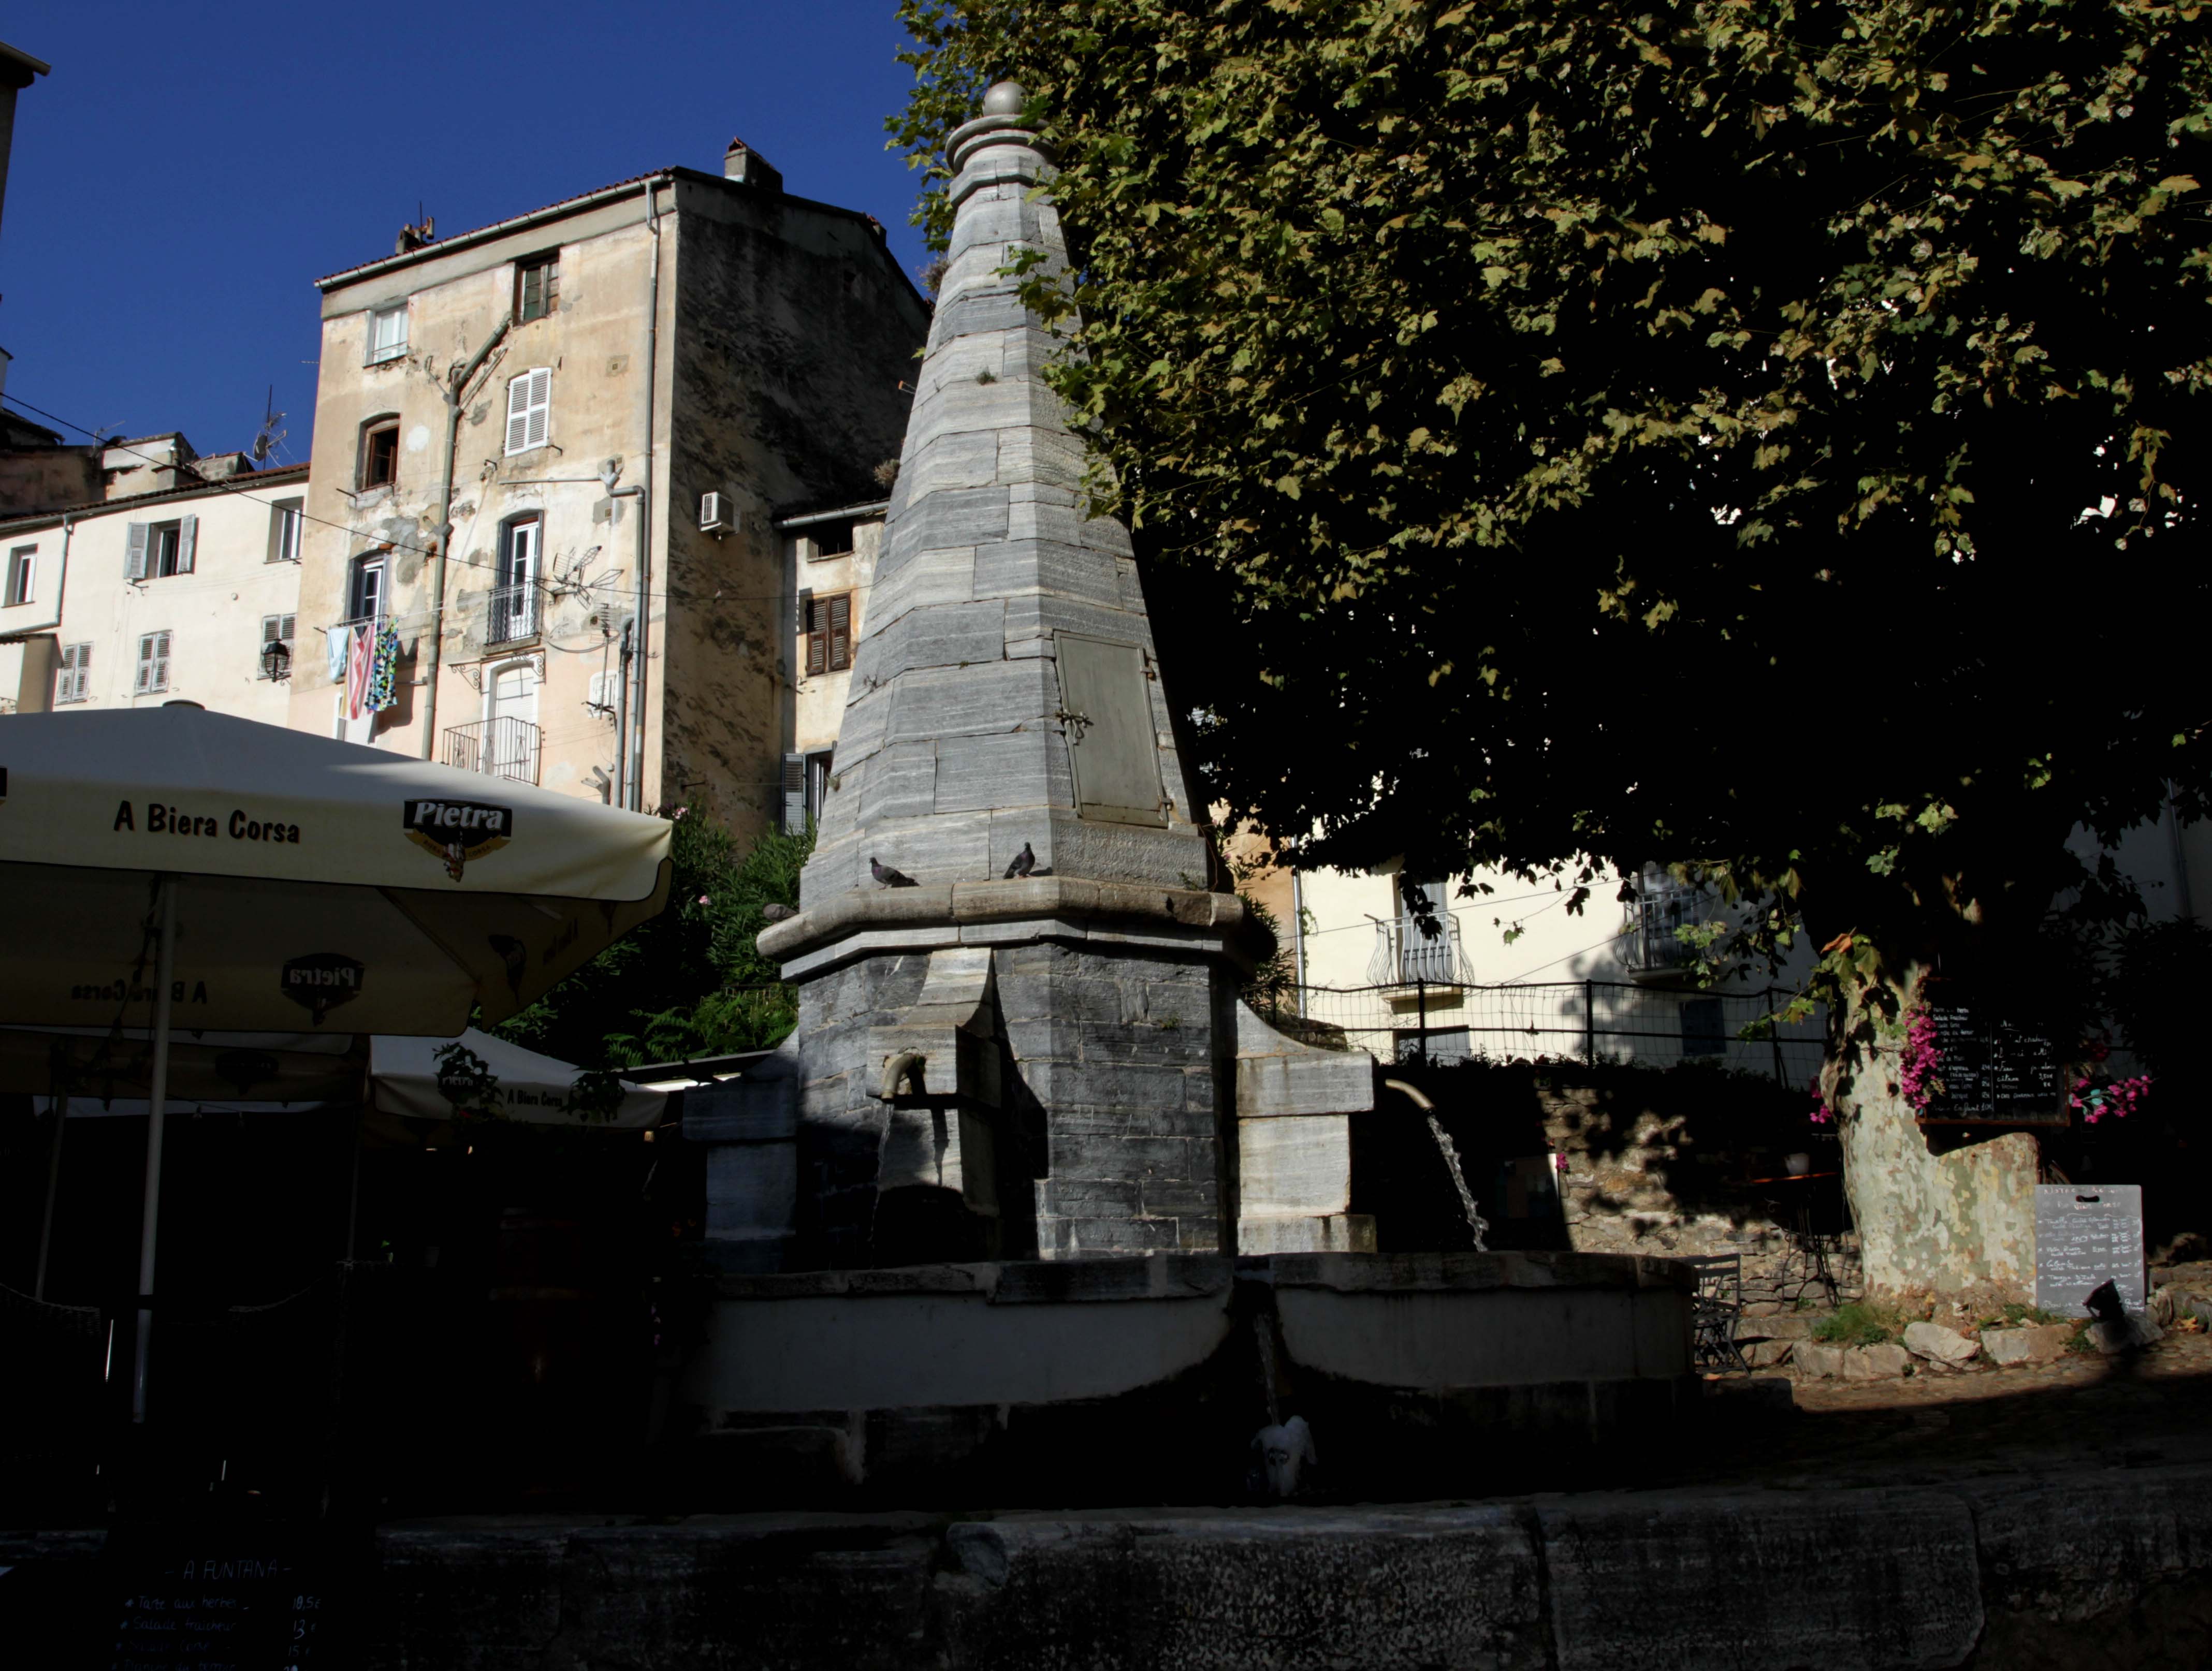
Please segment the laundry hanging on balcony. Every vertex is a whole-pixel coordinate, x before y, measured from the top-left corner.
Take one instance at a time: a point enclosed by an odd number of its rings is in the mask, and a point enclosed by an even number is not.
[[[349,721],[358,720],[369,711],[368,696],[374,657],[374,634],[372,625],[362,624],[350,628],[345,686],[344,716]]]
[[[395,671],[400,652],[400,641],[395,629],[386,623],[375,631],[365,707],[371,711],[383,711],[396,705]]]
[[[325,634],[326,671],[330,683],[335,686],[343,686],[346,677],[353,637],[353,629],[346,626],[337,626],[328,629]]]

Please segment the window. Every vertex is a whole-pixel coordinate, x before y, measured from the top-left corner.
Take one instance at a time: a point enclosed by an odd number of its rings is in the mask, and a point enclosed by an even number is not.
[[[347,618],[353,622],[379,617],[384,613],[386,559],[381,552],[355,558],[349,580]]]
[[[817,525],[811,532],[813,559],[819,560],[849,555],[854,550],[854,524],[849,520]]]
[[[193,573],[196,561],[197,516],[187,516],[176,520],[159,523],[131,523],[127,528],[126,578],[135,580]]]
[[[810,752],[787,752],[783,757],[781,827],[786,834],[802,834],[811,823],[818,823],[827,796],[833,755],[830,750]]]
[[[536,605],[540,572],[543,524],[540,517],[532,516],[514,520],[504,526],[498,550],[495,584],[491,597],[487,642],[506,643],[531,635],[536,629]]]
[[[362,490],[396,483],[400,428],[396,416],[371,419],[362,428],[358,476],[358,489]]]
[[[1686,999],[1680,1005],[1682,1053],[1686,1056],[1708,1056],[1726,1054],[1727,1044],[1723,1002],[1719,996]]]
[[[538,368],[523,374],[509,381],[505,452],[511,456],[546,444],[550,400],[550,368]]]
[[[805,603],[805,671],[809,676],[849,669],[851,663],[850,594],[840,594],[827,598],[808,598]]]
[[[282,643],[285,651],[284,664],[288,668],[294,648],[295,615],[286,614],[263,617],[261,647],[257,653],[257,676],[264,679],[271,677],[266,661],[267,647],[273,643]]]
[[[143,635],[138,641],[139,652],[134,694],[150,694],[167,691],[169,685],[171,632],[162,631]]]
[[[272,507],[267,561],[298,562],[301,559],[301,547],[304,520],[303,500],[295,498],[276,501]]]
[[[31,603],[34,591],[36,545],[16,547],[9,555],[5,578],[4,606],[18,606]]]
[[[533,258],[517,264],[514,311],[517,323],[525,324],[556,312],[558,291],[557,252]]]
[[[89,641],[62,646],[55,697],[56,704],[80,702],[88,700],[88,676],[94,646]]]
[[[368,317],[366,363],[374,365],[403,356],[407,349],[408,312],[404,302],[371,311]]]

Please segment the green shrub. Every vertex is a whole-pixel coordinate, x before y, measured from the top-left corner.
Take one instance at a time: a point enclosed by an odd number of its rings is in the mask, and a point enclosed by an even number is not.
[[[1814,1327],[1815,1339],[1826,1343],[1852,1346],[1878,1345],[1895,1340],[1900,1331],[1897,1316],[1887,1309],[1865,1302],[1852,1302],[1842,1306]]]

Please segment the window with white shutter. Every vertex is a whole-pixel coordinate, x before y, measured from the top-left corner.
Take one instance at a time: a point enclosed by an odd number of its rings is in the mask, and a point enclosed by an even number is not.
[[[151,694],[167,691],[169,687],[170,632],[163,631],[140,636],[135,694]]]
[[[180,520],[177,544],[177,555],[173,569],[163,572],[181,574],[194,572],[195,565],[198,517],[194,515],[186,515]]]
[[[517,376],[509,383],[505,453],[510,456],[543,446],[547,441],[551,368],[539,367]]]
[[[57,704],[84,702],[88,699],[88,678],[93,647],[90,641],[62,646],[55,700]]]
[[[272,678],[266,659],[267,646],[272,643],[282,643],[285,653],[283,665],[288,668],[294,648],[295,615],[286,614],[263,617],[262,647],[257,664],[259,678]]]
[[[126,577],[131,580],[143,580],[147,576],[151,524],[134,522],[128,525],[128,535],[126,552]]]

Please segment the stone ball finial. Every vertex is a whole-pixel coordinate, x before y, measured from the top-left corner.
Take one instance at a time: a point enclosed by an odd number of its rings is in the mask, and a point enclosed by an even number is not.
[[[1025,88],[1012,80],[1004,80],[994,83],[987,91],[982,100],[981,112],[984,116],[1000,118],[1018,117],[1021,112],[1028,97]]]

